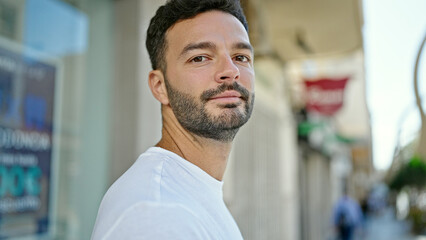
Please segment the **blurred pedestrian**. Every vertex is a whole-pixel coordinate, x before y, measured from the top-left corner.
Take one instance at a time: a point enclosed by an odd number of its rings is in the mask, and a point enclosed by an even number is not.
[[[333,210],[333,224],[336,231],[338,240],[353,240],[356,233],[362,226],[363,216],[362,211],[358,202],[354,199],[348,196],[345,190],[344,195],[339,199],[335,206]]]

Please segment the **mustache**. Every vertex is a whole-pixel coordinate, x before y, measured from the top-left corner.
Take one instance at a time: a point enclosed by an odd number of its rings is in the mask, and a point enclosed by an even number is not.
[[[236,91],[241,94],[241,98],[245,101],[248,101],[250,94],[250,92],[245,88],[236,82],[231,83],[233,84],[225,83],[224,83],[219,86],[215,89],[212,89],[204,91],[200,97],[203,102],[206,102],[211,98],[226,91],[232,90]]]

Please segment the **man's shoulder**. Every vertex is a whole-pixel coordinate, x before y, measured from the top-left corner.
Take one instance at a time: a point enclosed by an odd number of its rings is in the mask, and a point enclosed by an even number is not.
[[[108,231],[98,231],[104,235],[102,237],[95,232],[92,238],[93,240],[102,239],[133,239],[137,238],[150,239],[171,239],[210,239],[206,228],[200,223],[204,222],[191,210],[184,205],[177,203],[141,201],[127,208],[116,220],[113,225],[108,228]]]
[[[98,231],[105,232],[105,230],[110,228],[118,223],[118,219],[129,219],[133,217],[133,211],[137,210],[140,211],[143,209],[148,212],[149,209],[161,209],[163,205],[170,209],[170,206],[177,206],[163,201],[162,196],[163,168],[168,166],[167,162],[171,159],[166,155],[154,148],[150,148],[145,153],[141,154],[132,166],[110,186],[103,198],[98,213],[94,234]],[[147,216],[145,213],[142,217]]]
[[[174,202],[160,202],[142,201],[129,207],[122,215],[118,220],[116,224],[118,225],[122,224],[119,222],[128,222],[129,220],[140,221],[148,220],[160,224],[166,221],[193,222],[199,222],[199,217],[195,214],[193,210],[183,204]]]
[[[140,191],[136,191],[138,192],[145,191],[155,186],[158,182],[154,181],[155,177],[161,176],[163,167],[167,157],[160,154],[153,153],[148,150],[148,151],[140,155],[131,167],[121,176],[112,184],[107,194],[115,191],[126,192],[133,192],[134,188],[136,188]]]
[[[161,187],[164,170],[164,168],[168,166],[169,158],[168,156],[159,152],[155,148],[151,148],[142,154],[141,154],[131,167],[110,186],[103,199],[101,207],[104,205],[112,206],[121,208],[125,208],[141,201],[161,201]],[[120,209],[121,212],[124,209]]]

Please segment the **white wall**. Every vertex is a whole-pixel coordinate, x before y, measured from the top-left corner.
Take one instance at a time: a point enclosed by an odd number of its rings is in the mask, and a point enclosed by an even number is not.
[[[285,86],[282,69],[279,63],[270,59],[257,59],[255,63],[256,77],[256,96],[254,112],[251,119],[239,132],[234,143],[232,165],[224,179],[225,199],[240,228],[245,239],[282,239],[287,240],[299,239],[299,225],[298,172],[295,124],[290,109],[288,100],[285,96]],[[229,179],[232,190],[227,192],[228,185]]]

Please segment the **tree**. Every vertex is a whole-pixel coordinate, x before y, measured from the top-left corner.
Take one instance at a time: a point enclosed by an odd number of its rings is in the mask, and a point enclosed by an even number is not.
[[[421,191],[426,185],[426,163],[418,156],[414,156],[409,162],[405,163],[402,167],[396,174],[390,182],[389,185],[390,188],[398,191],[405,187],[411,187],[416,188]]]

